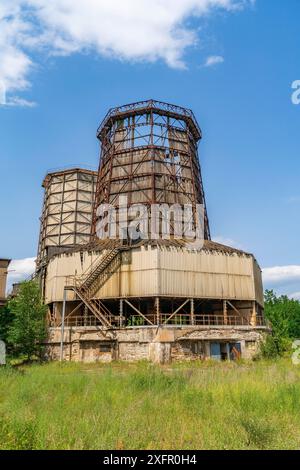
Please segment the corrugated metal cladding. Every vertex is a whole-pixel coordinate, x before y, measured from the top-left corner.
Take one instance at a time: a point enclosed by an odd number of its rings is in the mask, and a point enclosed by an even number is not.
[[[156,247],[144,246],[131,250],[130,261],[123,262],[121,268],[111,276],[95,297],[103,299],[123,297],[151,297],[155,296],[186,297],[217,299],[232,299],[250,301],[256,300],[259,304],[263,306],[263,295],[260,269],[252,255],[211,251],[192,252],[187,250],[173,247]],[[62,301],[64,288],[67,276],[80,275],[87,271],[96,258],[103,255],[95,252],[91,253],[87,252],[80,253],[64,254],[55,256],[49,263],[47,271],[46,296],[47,303]],[[71,300],[73,294],[69,293]]]
[[[38,255],[38,266],[47,260],[48,249],[61,247],[65,247],[85,244],[89,242],[91,229],[93,203],[97,178],[97,172],[75,168],[48,174],[43,183],[45,191],[41,222]]]

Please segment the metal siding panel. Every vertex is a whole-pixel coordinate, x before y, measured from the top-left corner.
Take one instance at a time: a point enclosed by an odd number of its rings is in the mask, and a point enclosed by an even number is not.
[[[98,294],[98,298],[113,298],[121,296],[142,297],[161,295],[161,296],[182,297],[210,298],[220,299],[257,300],[260,304],[262,297],[262,288],[260,284],[260,271],[258,266],[251,257],[204,252],[196,253],[175,249],[160,249],[148,247],[140,249],[133,249],[131,253],[132,257],[131,264],[123,264],[120,273],[113,274]],[[48,302],[62,300],[65,276],[84,273],[99,255],[84,252],[82,265],[79,253],[57,256],[50,261],[48,267],[46,296]]]

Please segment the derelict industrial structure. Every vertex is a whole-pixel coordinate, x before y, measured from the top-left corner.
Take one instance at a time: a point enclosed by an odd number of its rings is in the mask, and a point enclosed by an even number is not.
[[[49,330],[48,353],[50,358],[57,359],[92,361],[131,360],[146,359],[161,362],[179,359],[252,357],[257,351],[264,334],[268,331],[263,318],[263,293],[260,269],[253,255],[211,241],[209,225],[198,153],[198,144],[201,139],[201,130],[191,110],[151,100],[111,109],[98,129],[97,136],[101,144],[100,166],[97,172],[76,168],[49,173],[43,183],[45,190],[37,264],[37,274],[40,280],[44,298],[49,308]],[[197,207],[201,205],[203,212],[202,230],[204,241],[201,247],[193,247],[185,237],[175,236],[174,221],[167,238],[162,236],[160,224],[157,236],[130,238],[128,233],[99,240],[98,228],[102,221],[98,208],[102,205],[116,206],[121,197],[127,207],[118,206],[116,218],[120,220],[122,211],[138,204],[150,209],[154,205],[190,206],[192,225],[196,223]]]

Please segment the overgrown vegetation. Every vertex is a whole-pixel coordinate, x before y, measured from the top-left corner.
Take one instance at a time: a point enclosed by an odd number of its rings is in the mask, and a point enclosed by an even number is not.
[[[35,357],[41,358],[43,350],[43,342],[47,336],[46,321],[46,317],[47,307],[43,304],[38,284],[34,281],[27,281],[20,284],[17,296],[9,301],[8,306],[3,309],[0,314],[0,338],[7,344],[8,352],[12,355],[17,356],[24,355],[28,361]]]
[[[62,364],[55,363],[27,366],[17,370],[6,368],[0,370],[0,449],[211,449],[298,449],[300,440],[300,368],[293,365],[290,360],[281,359],[276,361],[261,361],[253,363],[206,363],[178,364],[162,367],[142,363],[134,365],[116,363],[112,365]]]
[[[296,300],[283,296],[277,297],[273,290],[266,290],[265,295],[265,316],[271,324],[273,333],[272,336],[267,337],[266,341],[262,346],[262,353],[265,357],[272,358],[283,355],[286,352],[290,350],[292,341],[295,339],[300,339],[300,302]]]
[[[9,332],[9,330],[12,324],[13,320],[13,315],[9,308],[6,306],[4,307],[0,307],[0,340],[4,341],[8,347],[8,352],[12,352],[12,349],[8,342]]]
[[[293,365],[291,359],[275,359],[288,350],[293,339],[300,338],[300,303],[284,297],[277,297],[271,290],[265,293],[266,307],[266,316],[272,324],[273,336],[268,337],[262,348],[263,355],[273,360],[267,361],[229,363],[197,362],[161,367],[143,363],[133,365],[116,363],[109,365],[94,364],[56,363],[16,367],[7,366],[0,369],[0,449],[253,449],[298,449],[300,440],[300,367]],[[28,359],[42,355],[42,343],[46,335],[45,317],[46,309],[42,302],[38,286],[33,281],[22,283],[19,293],[0,314],[0,334],[17,355],[25,355]]]

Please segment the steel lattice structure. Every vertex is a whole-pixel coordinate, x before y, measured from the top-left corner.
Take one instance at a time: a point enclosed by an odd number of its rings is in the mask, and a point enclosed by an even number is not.
[[[99,205],[108,203],[116,206],[119,195],[128,196],[128,206],[137,203],[146,205],[157,204],[190,204],[196,211],[196,204],[204,204],[205,211],[204,238],[210,240],[210,232],[198,154],[198,144],[202,137],[201,130],[194,115],[191,110],[152,100],[131,104],[111,109],[102,122],[97,132],[97,136],[101,143],[101,153],[93,216],[92,237],[96,237],[97,216],[96,212]]]
[[[97,174],[95,171],[79,168],[69,168],[71,169],[59,170],[47,174],[43,182],[44,194],[44,199],[41,220],[37,265],[38,269],[43,266],[47,262],[49,255],[79,245],[84,245],[89,242],[95,191],[97,178]]]

